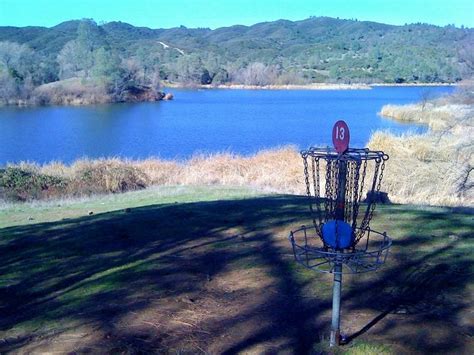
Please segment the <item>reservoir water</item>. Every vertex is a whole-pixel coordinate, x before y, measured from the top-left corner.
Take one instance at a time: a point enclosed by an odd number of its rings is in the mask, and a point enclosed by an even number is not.
[[[453,87],[377,87],[371,90],[172,90],[176,100],[167,102],[99,105],[75,107],[36,107],[28,108],[6,107],[0,108],[0,165],[10,162],[28,161],[41,163],[57,160],[69,163],[82,157],[96,158],[116,156],[135,159],[146,158],[151,156],[168,159],[185,159],[197,153],[209,153],[227,151],[247,155],[263,149],[292,144],[302,149],[312,145],[331,145],[331,129],[335,120],[344,119],[351,129],[351,147],[362,147],[366,145],[371,134],[377,130],[388,130],[398,134],[409,132],[420,133],[427,129],[423,126],[399,123],[376,115],[384,104],[404,104],[418,101],[427,90],[431,96],[452,92]]]

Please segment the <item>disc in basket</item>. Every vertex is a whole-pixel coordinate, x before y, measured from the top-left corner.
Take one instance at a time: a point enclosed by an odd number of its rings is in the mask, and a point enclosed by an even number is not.
[[[347,222],[340,220],[328,220],[322,227],[322,233],[323,239],[325,244],[335,249],[344,249],[350,247],[353,241],[354,235],[352,228]]]

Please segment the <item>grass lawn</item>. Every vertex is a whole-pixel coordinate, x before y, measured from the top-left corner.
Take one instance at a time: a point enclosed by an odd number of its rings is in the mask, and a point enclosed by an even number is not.
[[[294,263],[287,237],[290,230],[310,222],[306,198],[288,195],[267,195],[243,188],[205,187],[167,187],[80,200],[4,205],[0,209],[0,352],[119,353],[153,352],[186,353],[213,353],[262,352],[314,353],[327,352],[331,310],[331,275],[315,274]],[[394,244],[386,265],[378,272],[343,278],[342,329],[350,341],[335,352],[356,354],[405,353],[472,353],[474,329],[473,211],[397,205],[377,206],[371,227],[393,236]]]

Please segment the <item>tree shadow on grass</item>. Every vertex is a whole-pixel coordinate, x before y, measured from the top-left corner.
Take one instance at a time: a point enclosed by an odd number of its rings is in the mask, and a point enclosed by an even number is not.
[[[330,295],[330,278],[309,272],[293,264],[287,239],[289,229],[308,222],[309,217],[305,198],[290,196],[276,196],[241,200],[155,205],[55,222],[5,228],[0,231],[1,282],[0,293],[0,351],[25,350],[40,351],[52,346],[49,340],[61,341],[61,337],[88,326],[89,334],[66,350],[102,352],[156,352],[170,349],[233,353],[255,349],[259,351],[288,351],[296,353],[309,353],[328,332],[331,302]],[[419,285],[418,278],[425,280],[422,293],[415,298],[418,304],[431,293],[443,288],[453,292],[464,292],[469,281],[467,276],[454,279],[452,273],[445,273],[444,258],[449,258],[449,271],[465,268],[466,258],[462,256],[451,260],[451,253],[459,253],[452,243],[431,252],[415,252],[431,241],[425,234],[408,238],[408,233],[394,245],[401,253],[394,265],[359,281],[357,287],[365,290],[363,295],[352,286],[344,294],[343,306],[351,312],[367,309],[377,312],[408,307],[407,301]],[[439,214],[419,213],[410,217],[418,223],[427,223],[435,218],[440,218]],[[461,302],[455,302],[449,313],[454,317],[467,307]],[[429,267],[410,282],[410,270],[420,270],[422,264]],[[461,227],[467,223],[453,216],[444,217]],[[418,349],[420,339],[405,344],[406,349]],[[387,339],[394,342],[403,334],[390,333]],[[455,338],[455,349],[463,349],[462,340]],[[430,321],[427,316],[412,321]],[[452,334],[445,333],[446,343]]]
[[[0,272],[4,277],[0,290],[1,308],[0,330],[6,335],[20,333],[21,328],[31,333],[50,327],[56,329],[58,321],[76,325],[93,323],[100,328],[113,328],[116,321],[125,315],[151,308],[153,302],[161,300],[178,301],[171,306],[175,312],[188,305],[184,302],[207,292],[209,284],[218,275],[233,269],[258,267],[279,276],[274,297],[266,297],[267,307],[258,317],[273,317],[268,305],[282,309],[283,316],[276,317],[277,322],[286,317],[287,298],[291,298],[293,308],[300,312],[307,308],[297,297],[300,284],[293,276],[288,258],[282,259],[284,252],[275,243],[274,236],[266,231],[299,221],[307,216],[305,199],[284,196],[245,200],[147,206],[126,212],[120,211],[56,222],[6,228],[0,231],[4,242],[0,245],[2,261]],[[288,341],[296,347],[309,346],[311,342],[304,331],[290,332],[298,336]],[[287,323],[284,329],[305,326],[301,322]],[[264,336],[271,341],[271,332],[267,331]],[[221,322],[228,322],[224,316]],[[12,347],[15,339],[9,341]]]
[[[453,353],[461,353],[469,348],[468,343],[472,344],[473,326],[464,322],[473,311],[468,288],[473,282],[474,275],[472,249],[474,243],[472,231],[474,227],[472,209],[442,209],[435,211],[419,211],[415,213],[393,208],[390,212],[392,220],[408,221],[412,228],[406,228],[401,238],[395,239],[389,265],[378,272],[377,278],[366,277],[361,280],[344,295],[349,313],[354,314],[361,311],[372,310],[375,315],[369,322],[346,337],[345,342],[347,344],[369,332],[376,335],[382,335],[391,342],[401,344],[414,351],[430,353],[436,352]]]

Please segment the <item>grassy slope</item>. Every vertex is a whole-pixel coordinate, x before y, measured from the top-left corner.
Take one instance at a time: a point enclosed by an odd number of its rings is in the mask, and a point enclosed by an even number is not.
[[[292,262],[287,238],[288,230],[309,221],[305,198],[286,195],[261,195],[245,188],[201,187],[168,187],[70,202],[9,205],[0,209],[0,315],[0,350],[59,351],[125,352],[169,350],[204,350],[213,353],[228,351],[292,350],[298,352],[324,347],[330,318],[330,277],[303,270]],[[472,209],[461,212],[447,208],[427,208],[391,205],[378,207],[372,227],[390,232],[394,239],[394,247],[387,266],[379,272],[345,279],[343,297],[343,330],[347,335],[356,334],[367,325],[372,325],[342,350],[352,352],[467,352],[472,344],[472,305],[473,277],[472,232],[474,228]]]
[[[260,194],[253,189],[242,187],[224,187],[220,186],[212,187],[164,186],[160,187],[152,187],[145,190],[115,194],[110,194],[91,198],[77,199],[54,200],[49,202],[15,203],[0,205],[0,228],[21,225],[43,223],[88,216],[90,212],[96,214],[136,207],[151,205],[158,203],[162,204],[183,203],[198,201],[208,201],[231,198],[250,198]]]

